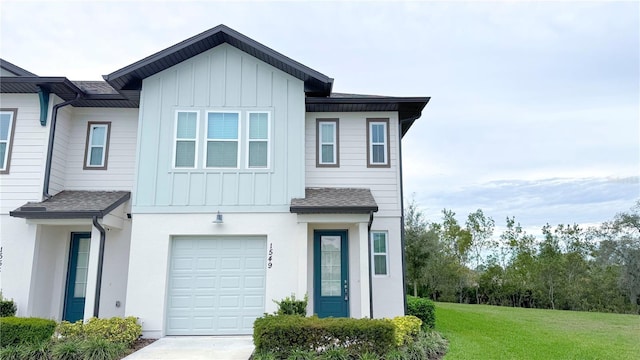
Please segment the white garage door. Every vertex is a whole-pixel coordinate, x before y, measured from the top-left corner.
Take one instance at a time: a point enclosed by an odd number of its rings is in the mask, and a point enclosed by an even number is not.
[[[167,335],[217,335],[252,334],[254,320],[263,315],[265,300],[266,237],[178,237],[173,239],[171,253],[168,296],[167,319]]]

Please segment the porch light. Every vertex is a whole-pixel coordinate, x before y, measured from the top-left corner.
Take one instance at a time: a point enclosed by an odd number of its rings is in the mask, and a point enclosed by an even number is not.
[[[218,224],[224,223],[223,222],[223,215],[218,211],[216,215],[216,217],[214,221],[212,222]]]

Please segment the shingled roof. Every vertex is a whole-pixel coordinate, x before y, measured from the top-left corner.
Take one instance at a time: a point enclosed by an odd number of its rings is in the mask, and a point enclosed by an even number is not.
[[[126,191],[62,191],[54,196],[41,202],[30,202],[13,211],[10,212],[10,216],[29,219],[59,219],[103,217],[130,198],[130,192]]]
[[[290,212],[299,214],[322,213],[337,213],[342,214],[365,213],[378,212],[378,207],[370,190],[366,188],[305,188],[305,198],[299,199],[292,199],[290,207]]]

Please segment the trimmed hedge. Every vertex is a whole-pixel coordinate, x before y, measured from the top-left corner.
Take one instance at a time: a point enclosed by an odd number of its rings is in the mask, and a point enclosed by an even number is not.
[[[425,328],[434,328],[436,320],[435,315],[435,304],[430,300],[426,298],[422,298],[411,296],[407,296],[407,315],[412,315],[417,317],[422,320],[423,324],[421,325]]]
[[[81,320],[74,323],[63,321],[58,325],[57,330],[61,337],[67,339],[105,339],[114,343],[121,343],[127,346],[131,346],[141,335],[142,331],[141,325],[138,324],[136,318],[131,316],[124,318],[115,317],[109,318],[91,318],[85,323]]]
[[[32,343],[37,343],[50,340],[56,327],[56,322],[48,319],[34,318],[5,317],[0,319],[0,326],[1,330],[0,341],[0,346],[4,347],[12,345],[16,345]]]
[[[258,318],[254,323],[253,341],[257,352],[269,352],[274,354],[279,358],[287,358],[292,350],[296,350],[320,352],[330,346],[338,348],[343,348],[352,354],[369,352],[382,356],[395,346],[395,328],[392,322],[388,320],[371,319],[331,318],[304,317],[292,315],[266,315],[262,318]]]

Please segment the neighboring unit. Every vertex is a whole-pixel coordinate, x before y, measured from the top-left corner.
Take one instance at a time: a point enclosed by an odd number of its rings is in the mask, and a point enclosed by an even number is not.
[[[430,98],[390,97],[332,93],[333,80],[227,27],[220,25],[103,77],[105,81],[70,81],[63,77],[40,77],[2,60],[0,130],[1,268],[3,295],[17,301],[18,315],[70,320],[129,315],[141,318],[144,336],[250,334],[255,318],[275,310],[274,301],[292,295],[309,297],[308,313],[336,317],[389,317],[404,314],[401,139],[418,117]]]

